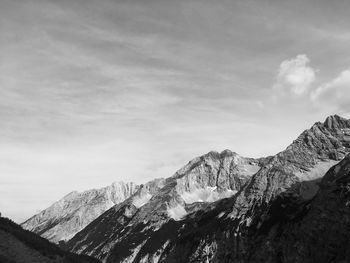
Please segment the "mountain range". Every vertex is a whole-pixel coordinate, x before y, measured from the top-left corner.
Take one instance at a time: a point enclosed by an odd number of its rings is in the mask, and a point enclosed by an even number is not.
[[[163,179],[156,179],[142,185],[119,183],[115,194],[106,194],[114,191],[93,190],[82,193],[72,193],[22,224],[24,228],[31,230],[55,242],[64,241],[59,244],[64,249],[76,253],[92,256],[104,262],[269,262],[347,262],[350,260],[348,250],[348,230],[350,226],[348,191],[350,178],[350,121],[337,115],[328,117],[324,122],[318,122],[304,132],[283,151],[275,155],[257,159],[243,157],[229,149],[219,153],[213,151],[192,160],[170,177]]]

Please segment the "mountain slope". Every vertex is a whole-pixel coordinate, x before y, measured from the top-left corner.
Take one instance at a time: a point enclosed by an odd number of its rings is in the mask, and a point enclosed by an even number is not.
[[[20,225],[25,229],[32,231],[53,242],[57,243],[61,240],[65,241],[69,239],[104,212],[113,206],[123,201],[137,191],[138,186],[133,183],[116,182],[109,186],[99,189],[88,190],[81,193],[75,191],[67,195],[46,209],[35,215]]]
[[[179,222],[170,222],[151,237],[138,254],[134,262],[165,262],[169,263],[196,262],[262,262],[272,263],[283,262],[287,263],[302,262],[349,262],[350,258],[349,248],[350,228],[350,212],[349,208],[350,198],[349,190],[350,186],[350,155],[347,155],[341,162],[330,169],[321,181],[318,193],[310,200],[301,200],[294,196],[283,194],[272,201],[262,221],[253,222],[248,225],[239,225],[239,220],[233,220],[225,215],[233,204],[232,200],[223,200],[211,208],[194,214]],[[158,250],[165,244],[164,249]],[[157,244],[155,247],[149,244]],[[112,262],[111,258],[106,262]]]
[[[226,149],[223,153],[211,152],[203,156],[194,159],[168,179],[162,181],[158,188],[147,195],[149,199],[141,206],[135,206],[135,198],[138,199],[138,193],[107,211],[67,242],[67,248],[75,252],[93,255],[99,258],[104,259],[108,257],[112,247],[123,246],[118,251],[125,254],[114,261],[120,262],[134,256],[132,252],[147,241],[149,235],[171,220],[180,220],[188,214],[199,209],[209,203],[233,195],[243,187],[252,174],[256,173],[265,159],[258,160],[242,157]],[[147,184],[140,187],[139,192],[143,191]]]
[[[5,263],[57,263],[98,263],[98,260],[86,256],[76,255],[75,254],[63,251],[56,245],[37,235],[29,231],[24,230],[18,225],[6,218],[0,217],[0,262]]]
[[[264,242],[259,242],[255,252],[251,256],[251,262],[277,262],[281,254],[284,262],[350,262],[350,211],[349,207],[350,201],[350,154],[343,161],[329,170],[322,180],[320,186],[320,190],[316,196],[310,203],[304,204],[304,208],[302,213],[294,210],[294,220],[289,220],[284,222],[276,221],[273,225],[268,227],[268,235],[264,237]],[[281,232],[278,236],[274,230],[279,228]]]
[[[172,177],[166,180],[163,187],[140,208],[134,207],[129,199],[106,212],[84,229],[68,242],[68,248],[76,252],[93,255],[108,262],[216,262],[248,262],[254,233],[270,220],[272,211],[279,203],[281,213],[276,213],[275,217],[288,217],[290,211],[302,209],[304,204],[313,199],[318,190],[318,183],[328,169],[339,162],[350,150],[350,121],[336,115],[328,117],[324,123],[315,123],[310,129],[305,131],[285,150],[275,156],[258,160],[242,158],[236,158],[237,154],[226,151],[220,154],[212,152],[192,161]],[[203,198],[197,193],[204,189],[206,196],[211,196],[210,189],[220,198]],[[197,197],[193,199],[187,198],[188,194]],[[108,229],[104,228],[106,223],[110,224]],[[250,171],[249,175],[243,172]]]
[[[311,129],[304,132],[284,151],[278,154],[250,179],[249,183],[238,194],[232,198],[220,201],[212,206],[191,215],[181,222],[173,224],[171,228],[174,235],[161,234],[168,237],[162,249],[144,250],[134,262],[149,262],[156,256],[158,262],[331,262],[309,254],[311,249],[315,252],[328,244],[326,236],[322,233],[327,227],[327,222],[332,221],[332,226],[337,223],[338,218],[332,216],[334,209],[328,209],[326,200],[328,197],[320,199],[324,192],[333,190],[323,190],[331,172],[341,173],[341,169],[349,172],[349,157],[345,158],[341,163],[330,170],[321,183],[321,189],[316,197],[310,195],[305,198],[305,183],[315,186],[323,174],[316,175],[320,165],[331,164],[343,159],[345,155],[350,149],[350,121],[343,119],[338,116],[331,116],[323,123],[316,123]],[[329,255],[330,251],[335,251],[335,247],[347,245],[336,241],[337,233],[342,231],[340,226],[325,232],[334,237],[325,254]],[[350,217],[346,217],[339,221],[344,224],[344,232],[349,228],[344,222],[350,221]],[[117,256],[118,251],[114,251],[106,262],[112,262]],[[323,228],[319,228],[317,221],[325,217]],[[153,237],[158,235],[154,232],[149,239],[149,243],[154,242]],[[300,226],[300,219],[305,217],[305,226]],[[343,208],[333,215],[343,214]],[[297,247],[293,242],[304,241]],[[312,249],[314,242],[319,242],[319,245]],[[284,240],[279,237],[289,234]],[[304,248],[301,256],[297,253]],[[325,237],[319,240],[319,234]],[[298,230],[300,237],[295,235]],[[310,181],[303,182],[305,178]],[[307,221],[309,216],[313,218]],[[310,174],[314,175],[309,179]]]

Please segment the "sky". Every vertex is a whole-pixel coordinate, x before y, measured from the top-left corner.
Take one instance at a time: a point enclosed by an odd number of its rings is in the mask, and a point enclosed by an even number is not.
[[[103,187],[115,181],[133,181],[140,184],[159,177],[169,177],[193,158],[213,150],[219,151],[229,149],[247,157],[259,157],[276,154],[286,148],[303,130],[335,113],[350,118],[350,30],[350,1],[220,0],[0,0],[0,213],[20,223],[71,191]]]

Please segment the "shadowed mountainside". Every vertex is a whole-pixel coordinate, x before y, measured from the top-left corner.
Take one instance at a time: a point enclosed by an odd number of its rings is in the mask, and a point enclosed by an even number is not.
[[[0,217],[0,262],[3,263],[72,263],[98,263],[100,261],[91,257],[75,254],[61,250],[58,246],[39,236],[29,231],[23,229],[18,225],[6,218]]]
[[[310,200],[301,200],[294,195],[283,194],[274,199],[270,204],[263,219],[252,222],[249,226],[245,225],[238,226],[239,220],[234,220],[224,215],[232,204],[232,200],[222,200],[214,207],[193,215],[180,222],[173,222],[165,228],[171,229],[172,236],[164,233],[160,236],[170,236],[168,244],[158,261],[170,263],[191,262],[264,262],[272,263],[283,262],[289,263],[300,262],[349,262],[350,258],[349,247],[350,231],[350,212],[349,208],[350,200],[350,155],[347,155],[341,162],[330,169],[321,181],[319,190],[315,197]],[[157,251],[153,248],[138,255],[143,259],[151,251]],[[115,250],[114,255],[119,254]]]

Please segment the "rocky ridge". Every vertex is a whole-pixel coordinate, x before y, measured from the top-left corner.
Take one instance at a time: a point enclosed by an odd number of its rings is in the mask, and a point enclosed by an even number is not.
[[[320,182],[320,188],[316,195],[311,200],[302,200],[290,195],[280,195],[272,201],[266,211],[264,218],[260,221],[252,221],[248,226],[238,219],[234,220],[225,216],[226,210],[230,210],[231,200],[222,200],[219,205],[187,218],[181,222],[172,222],[172,231],[176,233],[176,237],[170,235],[170,240],[166,242],[167,246],[158,257],[157,262],[167,262],[172,263],[179,262],[260,262],[273,263],[282,262],[286,263],[319,262],[349,262],[350,258],[349,247],[350,212],[349,208],[350,200],[350,155],[347,155],[341,162],[331,168]],[[139,262],[152,262],[149,251],[143,253]]]
[[[78,232],[104,212],[110,208],[126,199],[136,192],[139,187],[133,183],[116,182],[109,186],[99,189],[88,190],[80,193],[76,191],[70,193],[46,209],[35,215],[20,225],[25,229],[32,231],[53,242],[66,241],[73,237]]]
[[[350,211],[349,207],[350,203],[350,155],[347,155],[341,162],[330,169],[323,178],[320,184],[320,190],[311,202],[303,202],[301,206],[292,208],[288,214],[291,219],[277,220],[275,211],[271,210],[270,212],[271,220],[264,225],[265,236],[263,234],[255,245],[256,248],[250,257],[250,262],[277,262],[281,256],[284,262],[350,262],[350,256],[349,250],[350,228]]]
[[[168,237],[160,247],[166,243],[163,249],[159,250],[149,249],[138,255],[137,262],[149,262],[157,255],[157,262],[331,262],[319,257],[308,255],[315,239],[319,239],[318,235],[322,230],[317,227],[317,217],[325,217],[325,221],[331,221],[335,219],[325,206],[321,210],[316,208],[321,202],[314,203],[323,195],[325,183],[332,173],[341,171],[342,167],[346,170],[349,163],[349,157],[343,159],[350,150],[350,121],[337,116],[331,116],[323,123],[317,123],[303,133],[284,151],[276,155],[257,172],[242,189],[238,194],[231,198],[220,201],[202,210],[192,214],[179,223],[171,222],[172,226],[166,226],[158,231],[165,231],[170,228],[175,235],[161,234]],[[299,245],[298,249],[304,248],[300,256],[293,243],[299,240],[295,235],[295,229],[291,230],[290,225],[299,228],[300,220],[305,218],[313,212],[314,227],[310,227],[312,223],[307,223],[297,231],[302,235],[306,235],[308,240]],[[305,196],[305,183],[316,187],[311,194]],[[331,169],[322,181],[324,168],[336,164],[342,160],[340,164]],[[318,247],[311,249],[315,252],[328,242],[323,239]],[[334,251],[334,247],[338,246],[337,241],[333,240],[332,246],[327,253],[328,257],[329,251]],[[281,233],[289,234],[288,239],[280,239]],[[328,233],[336,237],[340,227],[334,232]],[[153,237],[156,233],[149,238],[149,243],[154,242]],[[350,221],[349,217],[339,221]],[[284,249],[289,249],[288,254]],[[112,257],[107,262],[113,261]],[[317,184],[321,184],[321,190]],[[319,169],[321,163],[323,168]],[[348,228],[347,224],[344,229]]]
[[[130,255],[127,253],[114,261],[121,262],[128,262],[135,256],[137,248],[133,249],[134,245],[140,245],[147,241],[149,233],[156,231],[169,221],[179,221],[189,213],[196,211],[206,204],[231,196],[241,189],[251,176],[259,170],[265,159],[258,160],[250,158],[244,158],[233,152],[226,150],[220,153],[214,152],[195,158],[169,178],[157,181],[157,183],[151,182],[140,187],[137,193],[120,204],[107,211],[67,242],[66,248],[76,252],[95,256],[105,260],[109,255],[111,249],[126,252],[132,249],[135,253]],[[149,199],[139,207],[135,205],[135,198],[139,200],[139,192],[143,192]],[[149,189],[149,184],[156,185],[153,192],[143,189]]]

